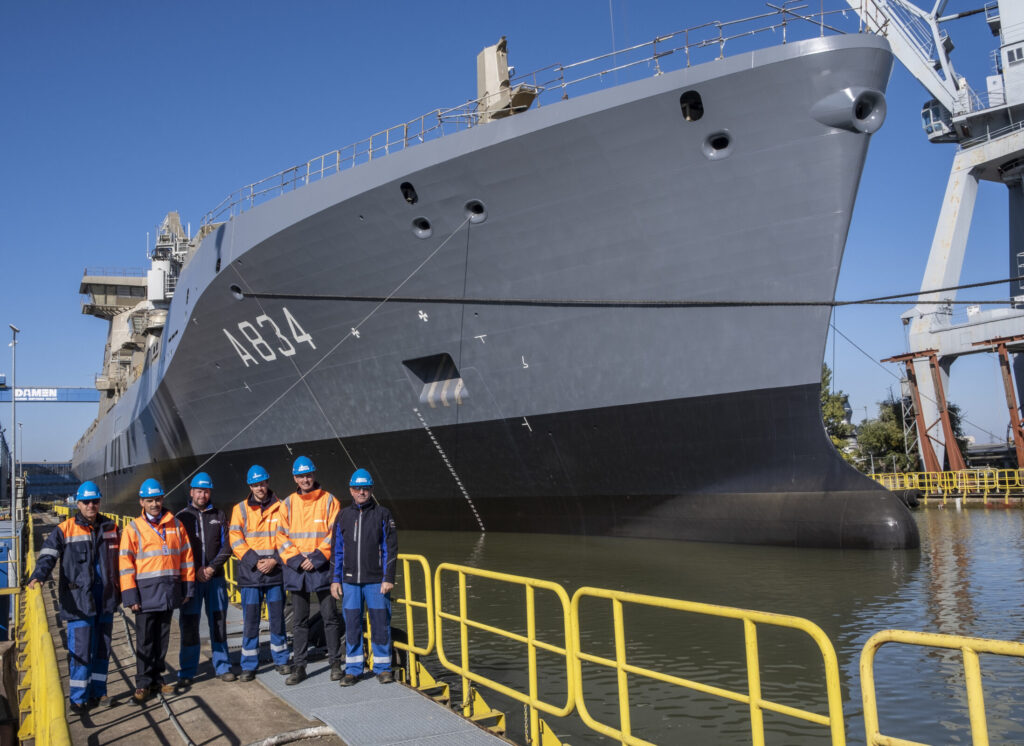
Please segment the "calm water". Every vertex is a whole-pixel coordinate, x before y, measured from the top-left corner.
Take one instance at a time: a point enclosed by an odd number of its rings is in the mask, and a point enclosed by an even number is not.
[[[876,631],[894,628],[1024,641],[1024,514],[1021,510],[956,510],[951,508],[918,511],[922,549],[908,552],[827,551],[618,539],[402,531],[400,551],[425,555],[434,567],[444,561],[556,581],[571,595],[580,586],[594,586],[806,617],[821,627],[833,642],[840,663],[848,743],[864,743],[858,660],[863,643]],[[876,680],[882,733],[929,744],[971,744],[959,654],[889,644],[876,657]],[[741,623],[636,607],[626,610],[628,661],[693,680],[742,692],[747,691]],[[728,701],[630,677],[634,734],[658,744],[741,744],[750,742],[748,708]],[[803,633],[759,628],[763,696],[771,700],[826,713],[823,668],[817,648]],[[981,657],[991,743],[1024,743],[1024,660],[985,656]],[[525,633],[523,592],[488,581],[471,581],[469,616]],[[472,666],[511,686],[525,682],[525,658],[504,642],[482,633],[471,635]],[[585,701],[593,717],[617,725],[615,677],[596,665],[584,667]],[[582,607],[583,650],[613,658],[608,603],[593,600]],[[827,729],[769,713],[765,716],[768,744],[829,743]],[[547,719],[559,736],[575,744],[608,742],[574,716]],[[542,658],[542,693],[554,701],[565,677],[555,656]],[[523,744],[522,707],[481,690],[490,703],[509,712],[510,736]],[[564,645],[559,627],[544,623],[542,639]],[[445,650],[456,661],[455,627],[447,627]],[[553,619],[555,606],[549,597],[538,596],[538,607]],[[403,610],[396,611],[396,625],[404,625]],[[453,598],[445,597],[446,608],[455,609]]]

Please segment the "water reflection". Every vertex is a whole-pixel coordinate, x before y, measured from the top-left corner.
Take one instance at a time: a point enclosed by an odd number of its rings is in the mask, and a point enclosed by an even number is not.
[[[858,669],[860,648],[872,633],[893,627],[1021,641],[1024,624],[1024,525],[1021,510],[944,510],[933,507],[917,513],[922,543],[920,552],[877,552],[792,549],[606,538],[402,531],[402,551],[426,555],[433,566],[447,561],[559,582],[570,594],[585,585],[803,616],[819,625],[833,642],[840,661],[848,741],[864,742]],[[959,653],[886,645],[875,659],[881,726],[885,734],[936,744],[971,742]],[[677,676],[741,692],[746,692],[742,623],[638,607],[626,609],[630,662],[654,667]],[[656,743],[749,743],[749,713],[745,705],[630,676],[634,733]],[[759,630],[763,694],[773,701],[826,713],[822,659],[814,644],[800,632],[764,629]],[[1024,743],[1024,663],[987,655],[982,660],[991,743]],[[469,587],[471,617],[525,633],[523,591],[475,579]],[[514,646],[484,633],[472,634],[472,664],[512,687],[526,685],[525,660]],[[618,724],[615,673],[592,663],[584,667],[584,695],[590,713],[603,722]],[[604,600],[588,600],[581,610],[583,647],[587,652],[612,658],[610,605]],[[827,729],[766,713],[768,744],[829,743]],[[564,663],[551,653],[540,656],[542,692],[555,703],[564,684]],[[555,600],[538,593],[544,640],[564,646]],[[572,716],[549,720],[557,733],[576,743],[603,741]],[[524,743],[520,706],[486,694],[510,714],[510,736]],[[455,627],[446,627],[446,653],[455,660]],[[454,609],[455,597],[445,596],[446,608]]]

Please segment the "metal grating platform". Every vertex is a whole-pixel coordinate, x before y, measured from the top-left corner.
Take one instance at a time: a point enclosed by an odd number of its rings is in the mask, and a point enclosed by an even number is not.
[[[372,677],[366,677],[353,686],[344,688],[329,679],[329,664],[325,658],[306,665],[308,678],[299,685],[285,686],[285,678],[275,672],[272,667],[263,667],[257,678],[268,688],[304,715],[318,719],[331,727],[349,746],[384,746],[388,744],[449,744],[461,746],[489,746],[508,742],[476,726],[415,690],[400,684],[381,685]]]
[[[381,685],[370,675],[353,686],[344,688],[330,680],[328,661],[324,657],[307,664],[307,679],[298,685],[286,686],[284,678],[262,659],[257,680],[306,717],[318,719],[332,728],[350,746],[383,746],[391,744],[434,746],[492,746],[508,742],[469,722],[447,708],[415,690],[398,683]],[[240,648],[241,626],[241,610],[231,604],[227,612],[228,641],[232,652]],[[261,642],[267,642],[267,625],[265,621],[261,626]],[[200,626],[204,641],[208,634],[205,616]]]

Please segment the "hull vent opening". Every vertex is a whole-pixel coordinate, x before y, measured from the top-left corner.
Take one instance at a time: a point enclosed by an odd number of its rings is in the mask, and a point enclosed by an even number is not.
[[[701,97],[696,91],[691,90],[682,94],[680,98],[680,105],[683,117],[686,121],[691,122],[697,121],[703,117],[704,109]]]
[[[468,395],[462,378],[451,356],[445,352],[440,354],[403,361],[419,402],[432,408],[456,406],[462,404]]]
[[[412,184],[408,182],[403,182],[400,186],[400,190],[403,197],[409,205],[415,205],[418,201],[418,195]]]

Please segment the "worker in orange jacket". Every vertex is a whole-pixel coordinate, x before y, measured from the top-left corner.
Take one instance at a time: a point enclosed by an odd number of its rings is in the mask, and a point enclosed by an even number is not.
[[[163,489],[157,480],[150,478],[143,482],[139,491],[142,515],[129,523],[122,534],[119,560],[122,603],[136,613],[136,688],[132,696],[136,703],[142,704],[154,693],[173,690],[173,685],[163,686],[163,676],[173,611],[187,602],[194,594],[195,574],[193,554],[185,528],[171,512],[163,508]]]
[[[331,680],[340,681],[343,675],[340,653],[340,624],[337,606],[330,592],[333,569],[331,559],[334,523],[341,505],[331,493],[323,489],[315,479],[315,466],[310,458],[301,455],[293,464],[293,477],[298,489],[285,499],[280,520],[277,547],[284,564],[284,589],[290,593],[293,621],[293,669],[285,685],[296,685],[306,678],[311,596],[317,595],[327,645]]]
[[[253,681],[259,662],[260,607],[266,601],[270,630],[270,649],[276,672],[286,676],[291,674],[284,617],[284,593],[282,581],[282,561],[276,546],[282,503],[269,487],[269,475],[263,467],[254,464],[246,474],[250,491],[246,499],[234,506],[230,520],[229,537],[231,549],[238,561],[237,581],[241,597],[243,620],[243,630],[239,680],[244,682]]]

